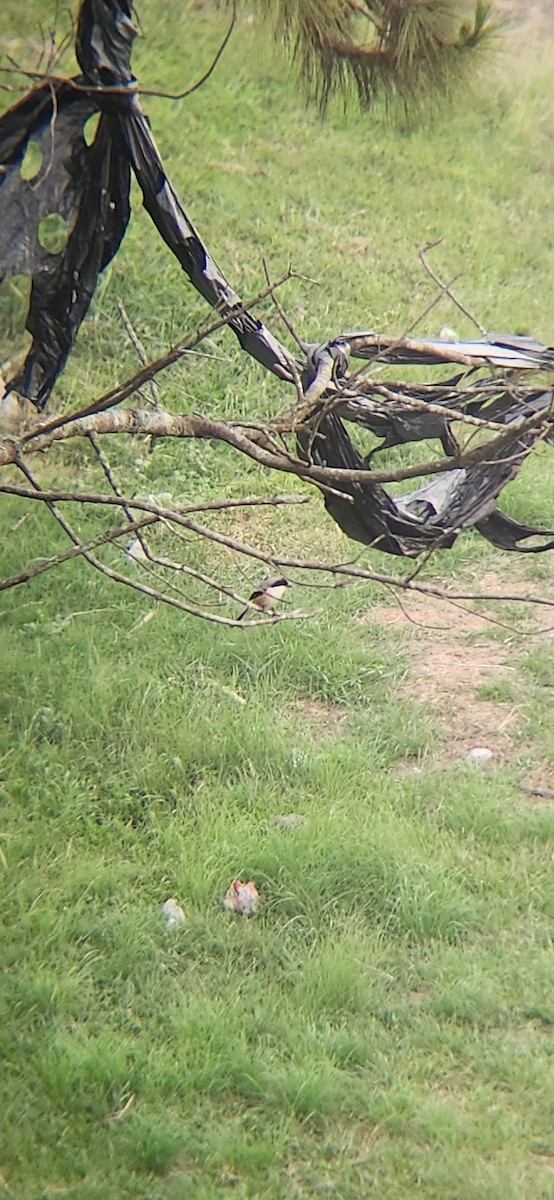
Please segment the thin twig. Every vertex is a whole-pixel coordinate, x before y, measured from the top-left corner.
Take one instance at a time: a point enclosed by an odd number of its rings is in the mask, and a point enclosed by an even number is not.
[[[105,476],[115,496],[124,501],[123,493],[118,483],[112,470],[111,465],[100,444],[95,434],[91,432],[88,437]],[[148,555],[148,547],[142,531],[138,529],[137,534],[139,542],[144,553]],[[134,515],[130,507],[124,502],[124,510],[130,522],[134,521]]]
[[[187,89],[180,93],[169,93],[143,89],[139,89],[139,94],[173,100],[180,100],[189,96],[199,89],[210,77],[214,71],[222,56],[233,32],[236,22],[237,11],[236,4],[236,0],[233,0],[232,13],[231,21],[227,31],[209,67],[195,83]]]
[[[291,278],[297,276],[290,270],[261,292],[250,302],[242,304],[203,329],[199,329],[191,336],[178,344],[123,383],[118,385],[84,408],[47,421],[36,429],[23,436],[22,441],[27,441],[41,433],[47,433],[87,416],[113,408],[121,403],[163,370],[177,362],[204,340],[238,317],[246,314]]]
[[[0,583],[0,591],[16,586],[70,559],[81,556],[111,579],[125,584],[154,599],[195,615],[227,625],[241,624],[230,618],[214,615],[140,583],[107,567],[94,558],[92,551],[102,545],[126,537],[136,530],[161,519],[178,525],[197,535],[242,555],[265,563],[274,568],[324,573],[347,580],[363,580],[380,584],[408,593],[431,596],[460,608],[460,601],[486,603],[497,601],[539,605],[554,609],[554,599],[532,594],[449,591],[432,585],[420,583],[355,566],[351,563],[330,563],[292,558],[268,553],[213,530],[175,511],[133,500],[133,503],[147,511],[148,515],[134,522],[107,532],[88,542],[80,542],[72,532],[73,547]],[[66,498],[82,503],[83,496],[48,493],[15,485],[5,485],[0,490],[44,503],[49,507]],[[488,614],[481,614],[483,619],[526,637],[536,636],[532,631],[520,631]],[[308,615],[296,611],[253,621],[257,625]],[[87,498],[93,502],[123,505],[124,501],[112,496]],[[221,507],[226,507],[226,502],[221,502]]]
[[[487,332],[475,316],[458,298],[451,289],[451,283],[445,284],[431,267],[426,258],[427,252],[435,248],[441,244],[443,239],[441,238],[428,243],[420,249],[418,256],[425,270],[441,290],[441,293],[446,294],[454,304],[475,326],[483,337],[487,337]]]
[[[136,333],[128,315],[120,298],[116,296],[116,306],[125,329],[130,340],[136,351],[140,361],[144,366],[148,366],[148,357],[144,346]],[[152,405],[156,409],[161,407],[161,403],[159,391],[157,383],[154,379],[149,379],[148,384]],[[156,443],[156,439],[152,436],[149,440],[149,452],[153,453]]]
[[[117,309],[128,336],[143,366],[148,366],[149,360],[144,346],[137,334],[135,330],[120,298],[116,297],[115,301]],[[150,392],[153,407],[157,408],[161,407],[161,403],[159,391],[156,381],[153,378],[148,381],[148,388]]]
[[[400,394],[384,384],[373,384],[375,393],[396,404],[403,404],[408,408],[440,416],[446,420],[468,425],[477,428],[506,433],[507,425],[470,415],[462,410],[454,409],[412,396],[407,393]],[[358,392],[350,393],[349,386],[342,391],[337,399],[340,403],[344,399],[354,403],[360,398]]]
[[[272,293],[272,301],[285,327],[304,355],[304,344],[300,338],[294,326],[287,316],[284,309],[275,293]],[[268,264],[266,258],[262,256],[262,263],[267,284],[271,285],[271,279]]]
[[[441,290],[428,304],[409,326],[405,330],[403,336],[403,340],[409,336],[422,322],[427,315],[441,302],[445,294],[451,297],[451,286],[460,277],[460,273],[456,273],[448,283],[440,284]]]

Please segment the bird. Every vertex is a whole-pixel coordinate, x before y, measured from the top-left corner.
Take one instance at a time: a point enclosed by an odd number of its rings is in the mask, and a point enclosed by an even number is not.
[[[243,620],[250,610],[251,605],[263,613],[268,613],[273,611],[283,596],[286,590],[290,585],[288,580],[281,576],[270,577],[262,581],[249,597],[249,604],[240,615],[238,618],[239,621]]]

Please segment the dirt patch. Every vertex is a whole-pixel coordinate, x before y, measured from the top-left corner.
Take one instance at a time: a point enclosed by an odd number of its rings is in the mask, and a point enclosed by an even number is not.
[[[543,560],[540,581],[530,581],[525,575],[525,564],[521,561],[511,564],[510,579],[508,583],[495,571],[486,572],[481,578],[479,588],[483,594],[500,594],[509,595],[513,589],[513,594],[521,599],[530,598],[528,602],[521,605],[516,620],[511,622],[515,638],[522,635],[532,646],[533,639],[538,640],[549,634],[554,636],[554,562],[551,556]]]
[[[319,737],[333,737],[339,734],[348,718],[348,709],[339,706],[328,704],[322,701],[305,698],[296,702],[290,711],[300,717],[303,729],[307,727]]]
[[[521,791],[520,798],[522,802],[532,807],[552,810],[554,806],[554,762],[539,761],[522,777],[520,785]]]
[[[442,732],[443,748],[442,758],[457,759],[466,755],[473,747],[484,746],[503,758],[512,750],[525,722],[523,713],[514,703],[486,698],[479,693],[480,688],[509,683],[514,670],[503,662],[505,652],[489,644],[481,645],[467,641],[452,645],[439,642],[419,647],[410,677],[401,688],[401,693],[436,710],[435,720]]]
[[[438,741],[436,754],[431,757],[444,762],[463,761],[471,749],[484,746],[493,752],[491,767],[511,759],[525,752],[525,694],[522,688],[518,659],[528,646],[525,637],[518,641],[517,628],[506,625],[506,636],[502,637],[503,625],[468,608],[453,606],[430,596],[401,596],[401,606],[378,605],[361,620],[401,631],[410,669],[399,689],[400,696],[426,706],[433,716]],[[542,638],[553,638],[553,633],[541,627],[544,621],[552,623],[552,610],[534,608],[521,623],[522,632],[533,632]],[[490,573],[480,579],[479,592],[506,592],[510,589],[496,576]],[[496,628],[500,634],[498,641],[491,639],[490,634]]]

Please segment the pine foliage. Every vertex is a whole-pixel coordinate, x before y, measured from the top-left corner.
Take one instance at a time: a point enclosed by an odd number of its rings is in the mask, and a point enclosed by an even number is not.
[[[273,28],[275,35],[284,40],[299,62],[302,76],[323,109],[334,92],[347,98],[353,92],[365,110],[379,97],[396,98],[411,106],[425,100],[435,100],[451,95],[475,70],[485,51],[496,46],[501,23],[486,0],[478,0],[473,12],[456,0],[257,0],[256,10]]]

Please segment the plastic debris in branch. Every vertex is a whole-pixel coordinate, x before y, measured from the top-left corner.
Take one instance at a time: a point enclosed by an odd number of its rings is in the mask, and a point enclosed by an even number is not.
[[[28,272],[33,279],[26,325],[33,339],[22,369],[7,384],[7,388],[28,398],[38,409],[43,409],[74,345],[78,330],[89,308],[100,275],[118,250],[129,220],[131,171],[137,178],[146,209],[163,240],[177,258],[194,287],[229,323],[244,350],[281,378],[292,380],[290,354],[251,313],[243,310],[242,300],[227,282],[196,231],[169,180],[137,95],[137,82],[129,65],[134,35],[132,0],[82,0],[78,18],[75,52],[82,74],[66,81],[50,80],[33,88],[21,101],[0,116],[0,277]],[[64,243],[53,252],[40,233],[44,223],[55,216],[64,223]],[[92,144],[87,144],[85,125],[96,114],[101,114]],[[32,177],[27,177],[27,157],[30,170],[33,150],[39,163]]]

